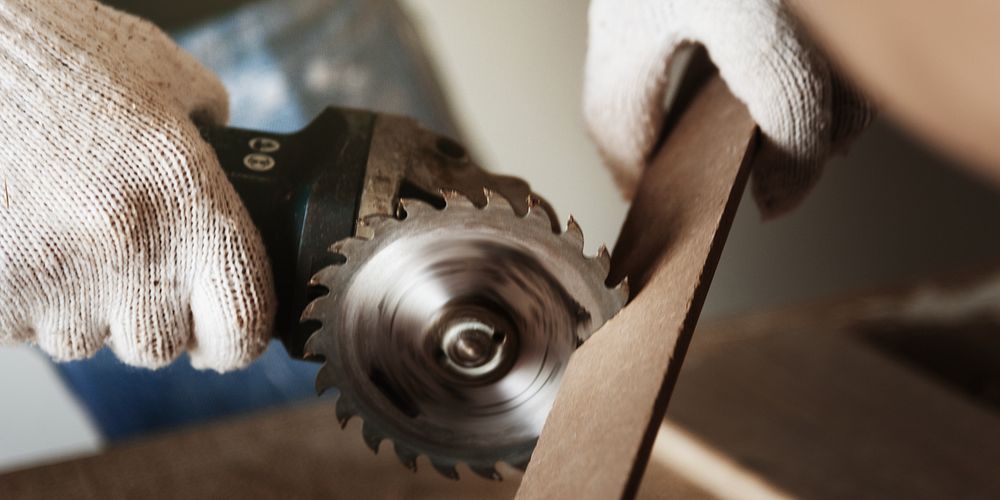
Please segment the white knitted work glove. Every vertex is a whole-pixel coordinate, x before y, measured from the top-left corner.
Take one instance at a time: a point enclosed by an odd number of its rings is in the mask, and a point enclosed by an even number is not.
[[[805,38],[781,0],[592,0],[589,15],[589,45],[586,63],[584,93],[584,112],[591,134],[625,194],[630,195],[658,137],[664,114],[663,102],[669,64],[679,48],[692,42],[704,45],[733,94],[743,101],[760,127],[764,138],[754,166],[753,193],[765,217],[779,214],[796,206],[818,179],[824,161],[863,130],[871,120],[874,111],[865,99],[835,74],[829,64]]]
[[[160,368],[188,349],[194,366],[224,371],[244,366],[265,349],[275,309],[270,270],[260,237],[210,147],[201,138],[190,114],[216,123],[226,121],[227,96],[220,82],[152,24],[88,0],[0,0],[0,177],[0,344],[34,342],[58,361],[88,357],[107,343],[126,364]]]

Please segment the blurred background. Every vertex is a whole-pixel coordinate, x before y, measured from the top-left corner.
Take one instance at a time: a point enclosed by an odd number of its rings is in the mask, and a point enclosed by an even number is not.
[[[929,276],[943,276],[990,268],[1000,255],[1000,196],[991,188],[915,140],[885,118],[881,118],[843,155],[830,163],[819,186],[798,210],[777,220],[763,222],[748,196],[741,205],[705,307],[703,322],[901,286]],[[448,130],[452,117],[455,131],[483,165],[495,171],[524,178],[553,203],[562,218],[572,213],[583,227],[591,253],[601,242],[614,243],[627,209],[587,136],[580,109],[583,62],[586,48],[586,2],[579,0],[472,2],[461,0],[401,0],[400,5],[421,39],[450,116],[437,115],[435,127]],[[42,355],[28,347],[0,347],[0,471],[100,449],[101,441],[92,423]],[[211,53],[211,44],[239,44],[237,39],[206,39],[198,28],[213,16],[226,16],[233,8],[247,9],[246,2],[216,0],[194,8],[195,2],[116,2],[127,10],[142,11],[186,42]],[[336,65],[330,74],[320,72],[314,79],[364,86],[364,77],[338,71]],[[187,11],[208,9],[195,20]],[[255,111],[235,108],[236,115]]]

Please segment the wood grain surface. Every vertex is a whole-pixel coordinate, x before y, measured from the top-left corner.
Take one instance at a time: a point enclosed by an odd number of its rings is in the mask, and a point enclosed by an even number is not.
[[[635,494],[703,302],[743,188],[756,135],[756,127],[744,106],[733,97],[719,77],[712,75],[689,102],[644,175],[614,252],[612,276],[628,276],[634,295],[633,301],[578,350],[571,360],[560,391],[517,495],[523,499],[573,498],[578,499],[630,498]]]

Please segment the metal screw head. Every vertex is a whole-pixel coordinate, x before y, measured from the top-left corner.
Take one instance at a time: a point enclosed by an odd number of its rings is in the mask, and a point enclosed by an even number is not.
[[[266,172],[271,170],[274,168],[276,163],[274,158],[269,155],[261,153],[252,153],[245,156],[243,163],[249,169],[256,172]]]

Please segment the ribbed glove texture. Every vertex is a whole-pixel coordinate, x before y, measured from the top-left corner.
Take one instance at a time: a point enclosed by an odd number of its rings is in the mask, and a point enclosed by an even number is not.
[[[664,114],[663,102],[669,64],[681,46],[695,43],[704,45],[733,94],[743,101],[761,128],[765,140],[754,170],[753,193],[765,216],[778,215],[796,206],[818,179],[824,161],[863,130],[870,122],[874,111],[867,101],[836,75],[831,67],[800,31],[781,0],[592,0],[589,15],[589,42],[585,73],[584,112],[591,134],[625,193],[631,193],[659,134]]]
[[[58,361],[87,357],[106,344],[128,365],[162,367],[187,349],[195,366],[224,371],[244,366],[265,349],[275,309],[270,270],[261,239],[209,146],[201,138],[190,116],[220,124],[227,119],[227,96],[219,81],[152,24],[88,0],[0,0],[0,233],[0,343],[34,342]]]

